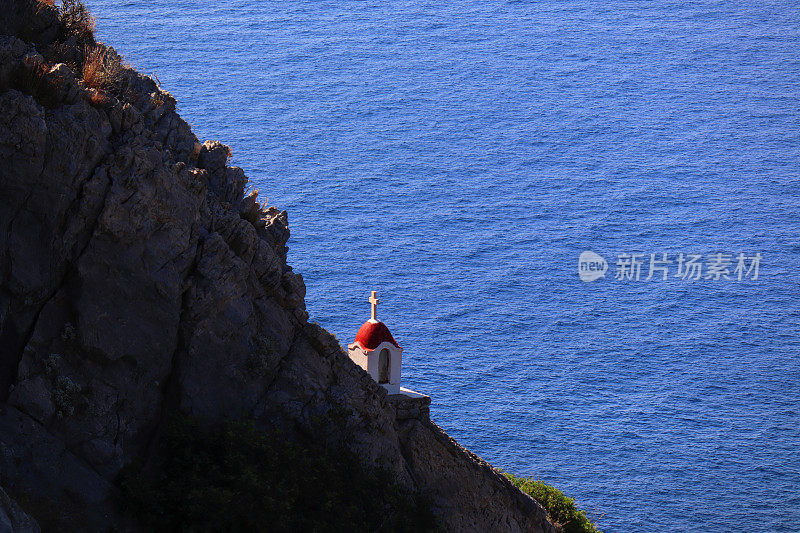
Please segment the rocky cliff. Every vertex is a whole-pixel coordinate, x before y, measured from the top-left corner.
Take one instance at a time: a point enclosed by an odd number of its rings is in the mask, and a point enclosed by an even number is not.
[[[0,529],[15,531],[42,529],[75,530],[139,529],[138,524],[118,511],[116,479],[121,467],[135,459],[147,461],[167,419],[178,412],[211,422],[227,418],[252,420],[259,429],[315,438],[313,421],[333,411],[343,414],[328,429],[369,463],[389,468],[401,484],[424,495],[442,524],[452,531],[551,531],[544,510],[479,458],[460,447],[424,415],[403,417],[369,376],[350,361],[332,335],[306,320],[304,279],[285,262],[289,232],[287,212],[259,203],[241,168],[227,166],[230,150],[219,142],[200,143],[175,110],[175,100],[152,80],[124,66],[115,51],[95,42],[90,32],[43,1],[3,0],[0,9],[0,487]]]

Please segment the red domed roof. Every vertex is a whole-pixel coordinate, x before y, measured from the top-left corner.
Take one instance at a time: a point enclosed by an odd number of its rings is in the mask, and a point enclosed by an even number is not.
[[[400,349],[399,345],[392,335],[387,327],[383,322],[370,320],[364,323],[358,331],[354,342],[359,344],[365,350],[373,350],[378,347],[381,343],[387,341]]]

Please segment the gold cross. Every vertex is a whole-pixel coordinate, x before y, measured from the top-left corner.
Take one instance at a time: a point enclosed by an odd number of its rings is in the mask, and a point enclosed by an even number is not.
[[[373,320],[377,320],[376,318],[377,304],[379,303],[379,299],[376,296],[376,291],[372,291],[371,294],[370,298],[368,300],[371,304],[371,319]]]

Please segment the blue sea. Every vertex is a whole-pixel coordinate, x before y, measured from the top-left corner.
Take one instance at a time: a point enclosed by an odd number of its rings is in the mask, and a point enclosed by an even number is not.
[[[369,314],[368,293],[378,290],[378,313],[404,348],[404,385],[432,396],[431,417],[450,434],[498,468],[543,479],[572,496],[604,532],[800,532],[800,3],[768,1],[643,2],[422,0],[120,1],[89,0],[101,39],[118,48],[136,69],[157,76],[201,139],[221,139],[268,202],[290,212],[290,262],[306,279],[310,316],[348,344]],[[587,283],[579,278],[578,259],[583,251],[593,251],[609,264],[604,277]],[[680,254],[702,268],[700,280],[681,263]]]

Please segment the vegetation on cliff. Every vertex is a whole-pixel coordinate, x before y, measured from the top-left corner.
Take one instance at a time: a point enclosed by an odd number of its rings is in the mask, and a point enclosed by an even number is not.
[[[20,33],[35,41],[49,34],[48,44],[40,47],[41,57],[32,56],[28,58],[26,68],[17,71],[13,84],[16,89],[33,96],[47,107],[55,107],[59,102],[58,94],[63,91],[62,80],[47,75],[52,67],[60,63],[67,65],[72,72],[80,74],[81,88],[85,90],[85,99],[95,107],[106,107],[116,99],[134,99],[138,97],[137,92],[127,85],[125,71],[129,68],[117,52],[94,39],[95,19],[81,0],[62,0],[57,6],[55,0],[25,0],[16,7],[23,11],[22,18],[41,19],[49,23],[48,30],[36,32],[24,27],[19,28]]]
[[[542,481],[531,478],[519,477],[506,472],[506,477],[517,487],[537,501],[546,509],[552,522],[564,533],[600,533],[583,510],[578,509],[573,499],[568,497],[558,489]]]

